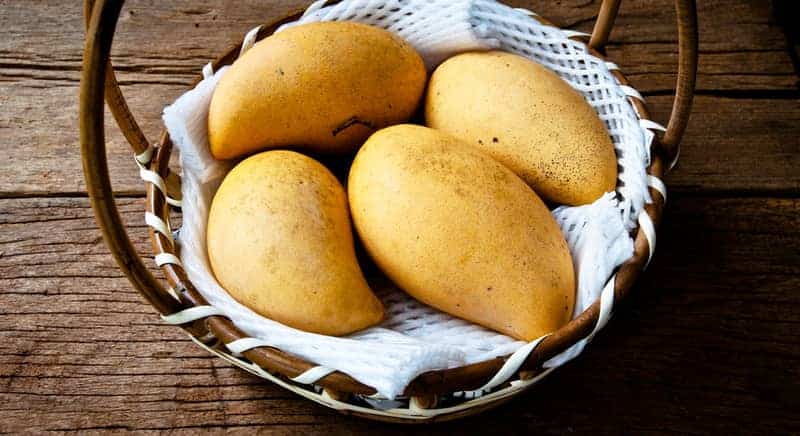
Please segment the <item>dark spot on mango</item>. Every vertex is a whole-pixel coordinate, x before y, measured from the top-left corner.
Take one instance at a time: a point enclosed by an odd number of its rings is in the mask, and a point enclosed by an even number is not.
[[[367,127],[368,129],[375,130],[375,125],[371,121],[359,119],[358,117],[354,116],[343,122],[331,131],[331,132],[334,137],[341,132],[346,129],[355,125],[361,125]]]

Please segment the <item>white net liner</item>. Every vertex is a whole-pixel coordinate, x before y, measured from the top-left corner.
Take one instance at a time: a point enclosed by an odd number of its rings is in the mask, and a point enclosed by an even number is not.
[[[526,56],[550,68],[583,94],[605,123],[618,153],[619,187],[590,205],[558,208],[553,211],[571,250],[578,281],[575,316],[595,302],[614,269],[633,255],[633,242],[629,234],[644,204],[650,202],[646,176],[652,132],[640,126],[635,110],[605,62],[590,55],[585,45],[568,39],[570,32],[543,25],[531,17],[529,11],[514,9],[489,0],[346,0],[326,8],[323,1],[312,4],[300,21],[285,26],[325,20],[358,21],[387,29],[406,39],[421,53],[429,70],[451,55],[470,50],[500,49]],[[213,195],[232,163],[213,160],[207,148],[207,111],[214,88],[226,67],[207,78],[164,110],[163,118],[172,139],[180,150],[183,181],[182,226],[178,241],[181,260],[191,282],[210,304],[221,310],[244,332],[282,350],[328,368],[336,369],[375,389],[385,398],[395,398],[414,377],[427,371],[461,366],[513,353],[525,343],[450,316],[422,304],[396,289],[384,287],[375,290],[387,309],[387,318],[381,325],[341,339],[299,331],[260,316],[234,300],[217,283],[209,267],[205,243],[206,220]],[[553,368],[580,354],[586,341],[582,341],[544,365]]]

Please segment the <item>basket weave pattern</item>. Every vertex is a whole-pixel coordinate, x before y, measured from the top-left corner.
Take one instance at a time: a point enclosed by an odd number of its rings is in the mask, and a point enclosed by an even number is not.
[[[329,7],[309,9],[300,20],[278,29],[319,20],[353,20],[398,31],[428,60],[430,70],[444,57],[468,50],[498,49],[516,52],[557,68],[566,81],[581,92],[605,121],[618,151],[620,185],[626,191],[607,195],[590,205],[558,208],[554,214],[568,240],[578,277],[578,296],[575,307],[575,316],[597,300],[612,271],[633,254],[633,242],[627,230],[637,224],[629,218],[649,199],[644,171],[649,158],[649,145],[654,134],[641,126],[627,95],[602,60],[588,54],[585,45],[568,39],[572,33],[541,24],[526,13],[489,1],[461,0],[429,0],[414,8],[413,2],[362,0],[348,0]],[[416,375],[430,370],[453,368],[515,353],[525,343],[469,323],[423,305],[393,287],[375,286],[387,310],[387,319],[380,325],[344,338],[324,337],[289,328],[267,319],[234,300],[216,280],[209,264],[205,244],[207,215],[217,186],[231,167],[230,163],[213,159],[208,151],[207,110],[216,84],[227,71],[225,67],[216,72],[209,65],[204,71],[204,80],[164,110],[164,121],[173,142],[180,148],[183,196],[192,200],[183,206],[179,244],[182,266],[200,293],[246,334],[262,341],[249,341],[250,345],[272,346],[324,367],[338,370],[371,387],[387,398],[395,398]],[[586,341],[582,341],[544,364],[545,368],[557,366],[578,355]],[[248,49],[258,29],[253,29],[246,38],[239,55]],[[430,37],[431,33],[448,36]],[[637,99],[638,93],[627,91]]]
[[[330,371],[249,339],[195,290],[182,269],[169,223],[170,207],[179,206],[181,201],[176,185],[179,179],[167,168],[172,144],[167,134],[162,135],[155,148],[143,144],[136,134],[125,134],[134,146],[142,177],[147,183],[148,196],[146,221],[150,227],[156,263],[160,265],[171,288],[166,289],[138,271],[138,263],[121,261],[124,270],[131,271],[132,281],[171,324],[184,326],[196,342],[235,364],[311,399],[339,410],[385,419],[429,420],[439,415],[450,418],[472,413],[498,403],[531,385],[550,371],[541,371],[541,364],[583,339],[594,335],[609,319],[614,300],[625,297],[636,277],[650,259],[655,243],[655,227],[660,219],[666,190],[660,180],[664,172],[664,162],[677,154],[676,146],[683,129],[688,108],[694,76],[692,62],[683,62],[680,67],[689,69],[691,79],[682,80],[676,105],[678,123],[665,136],[666,148],[657,139],[653,141],[652,158],[642,179],[650,187],[641,198],[622,191],[623,210],[639,225],[635,232],[633,257],[620,267],[604,289],[600,299],[566,326],[553,334],[525,346],[508,358],[498,358],[450,370],[428,372],[416,378],[406,389],[407,400],[394,404],[381,404],[370,398],[374,390],[341,373]],[[92,147],[102,142],[102,123],[99,132],[90,122],[97,117],[90,103],[98,101],[96,86],[82,95],[82,141],[87,169],[87,183],[95,201],[107,188],[107,174],[94,156]],[[612,74],[643,127],[650,129],[658,126],[650,121],[640,96],[630,87],[622,74],[611,64],[604,64],[612,68]],[[525,29],[492,21],[492,15],[486,19],[498,27],[480,30],[498,35],[502,46],[535,57],[513,43],[527,37]],[[105,82],[107,99],[122,127],[135,125],[132,119],[126,120],[127,109],[112,76]],[[104,19],[115,20],[120,8],[101,3],[94,12],[96,25]],[[108,44],[87,48],[90,66],[107,57],[111,38],[107,33]],[[679,2],[679,18],[688,14],[689,37],[697,30],[692,21],[694,10],[692,2]],[[259,39],[271,33],[280,25],[301,17],[297,15],[254,32],[250,39]],[[570,72],[558,71],[568,59],[536,59],[564,75]],[[104,74],[85,69],[84,82],[101,84]],[[237,47],[217,62],[213,69],[232,62],[240,48]],[[124,248],[115,253],[118,259],[126,252],[124,243],[107,234],[110,245]],[[582,48],[581,35],[571,34],[568,43]],[[101,224],[113,223],[115,217],[97,214]],[[601,23],[608,21],[607,1],[601,11]],[[94,25],[97,40],[103,41],[103,29]],[[484,13],[491,14],[491,2],[477,1],[488,9]],[[310,17],[321,10],[318,6],[305,17]],[[615,136],[615,124],[609,123],[610,133]],[[598,52],[590,50],[592,55],[605,62]],[[613,114],[599,112],[605,121]],[[606,31],[601,31],[597,35],[602,43]],[[636,167],[624,165],[626,172]],[[475,393],[463,392],[481,388]],[[604,98],[602,91],[596,98]],[[650,195],[653,203],[647,204]]]

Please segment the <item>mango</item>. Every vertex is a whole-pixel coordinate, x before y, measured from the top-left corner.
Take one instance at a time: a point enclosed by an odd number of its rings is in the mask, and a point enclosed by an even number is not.
[[[353,151],[373,132],[383,127],[408,120],[415,111],[422,97],[427,77],[427,73],[420,55],[407,43],[386,30],[355,22],[319,22],[295,26],[268,37],[257,43],[233,64],[220,80],[213,94],[209,109],[208,128],[210,151],[216,159],[231,159],[267,149],[290,148],[325,153],[344,153]]]
[[[573,266],[566,242],[556,222],[543,202],[529,186],[509,169],[481,151],[452,136],[422,126],[399,125],[380,130],[370,137],[357,154],[348,176],[348,192],[354,224],[367,252],[389,279],[418,300],[451,314],[522,340],[531,340],[557,329],[571,318],[575,297],[575,280]]]
[[[540,196],[552,202],[570,205],[590,204],[606,192],[615,190],[617,175],[616,153],[606,127],[584,97],[549,69],[526,58],[505,51],[466,53],[452,57],[439,66],[432,74],[425,101],[425,118],[428,126],[451,134],[481,149],[511,169],[528,183]]]
[[[356,258],[345,190],[335,177],[320,163],[296,152],[279,150],[263,152],[243,160],[228,173],[215,195],[209,213],[207,233],[207,250],[213,271],[218,281],[236,300],[268,318],[301,330],[328,335],[345,335],[376,324],[383,318],[383,307],[366,282]]]

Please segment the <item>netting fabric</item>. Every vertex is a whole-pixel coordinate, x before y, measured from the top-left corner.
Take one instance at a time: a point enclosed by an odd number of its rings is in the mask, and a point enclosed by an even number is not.
[[[591,55],[584,44],[570,39],[575,33],[539,23],[529,11],[514,9],[491,0],[345,0],[330,7],[316,1],[297,22],[286,24],[283,28],[313,21],[334,20],[356,21],[384,28],[406,39],[422,54],[429,71],[449,56],[466,51],[498,49],[523,55],[553,70],[586,98],[606,125],[617,152],[619,168],[619,186],[588,206],[556,208],[553,213],[567,240],[576,269],[578,288],[574,315],[579,314],[596,300],[614,270],[634,253],[630,234],[645,203],[650,202],[646,177],[652,133],[641,126],[637,114],[627,97],[636,91],[620,85],[610,71],[615,67]],[[208,150],[207,127],[208,106],[217,81],[226,71],[225,67],[214,73],[206,69],[207,78],[164,110],[163,117],[169,133],[180,151],[183,180],[182,225],[178,240],[181,260],[190,280],[212,305],[220,309],[245,333],[275,347],[325,367],[341,371],[370,386],[387,398],[397,397],[414,377],[429,370],[451,368],[510,354],[526,344],[428,307],[387,284],[374,287],[387,309],[387,319],[380,325],[347,337],[330,337],[299,331],[260,316],[231,298],[215,279],[208,262],[205,243],[206,220],[213,195],[232,163],[213,160]],[[584,345],[584,340],[545,364],[549,367],[557,366],[579,354]]]

